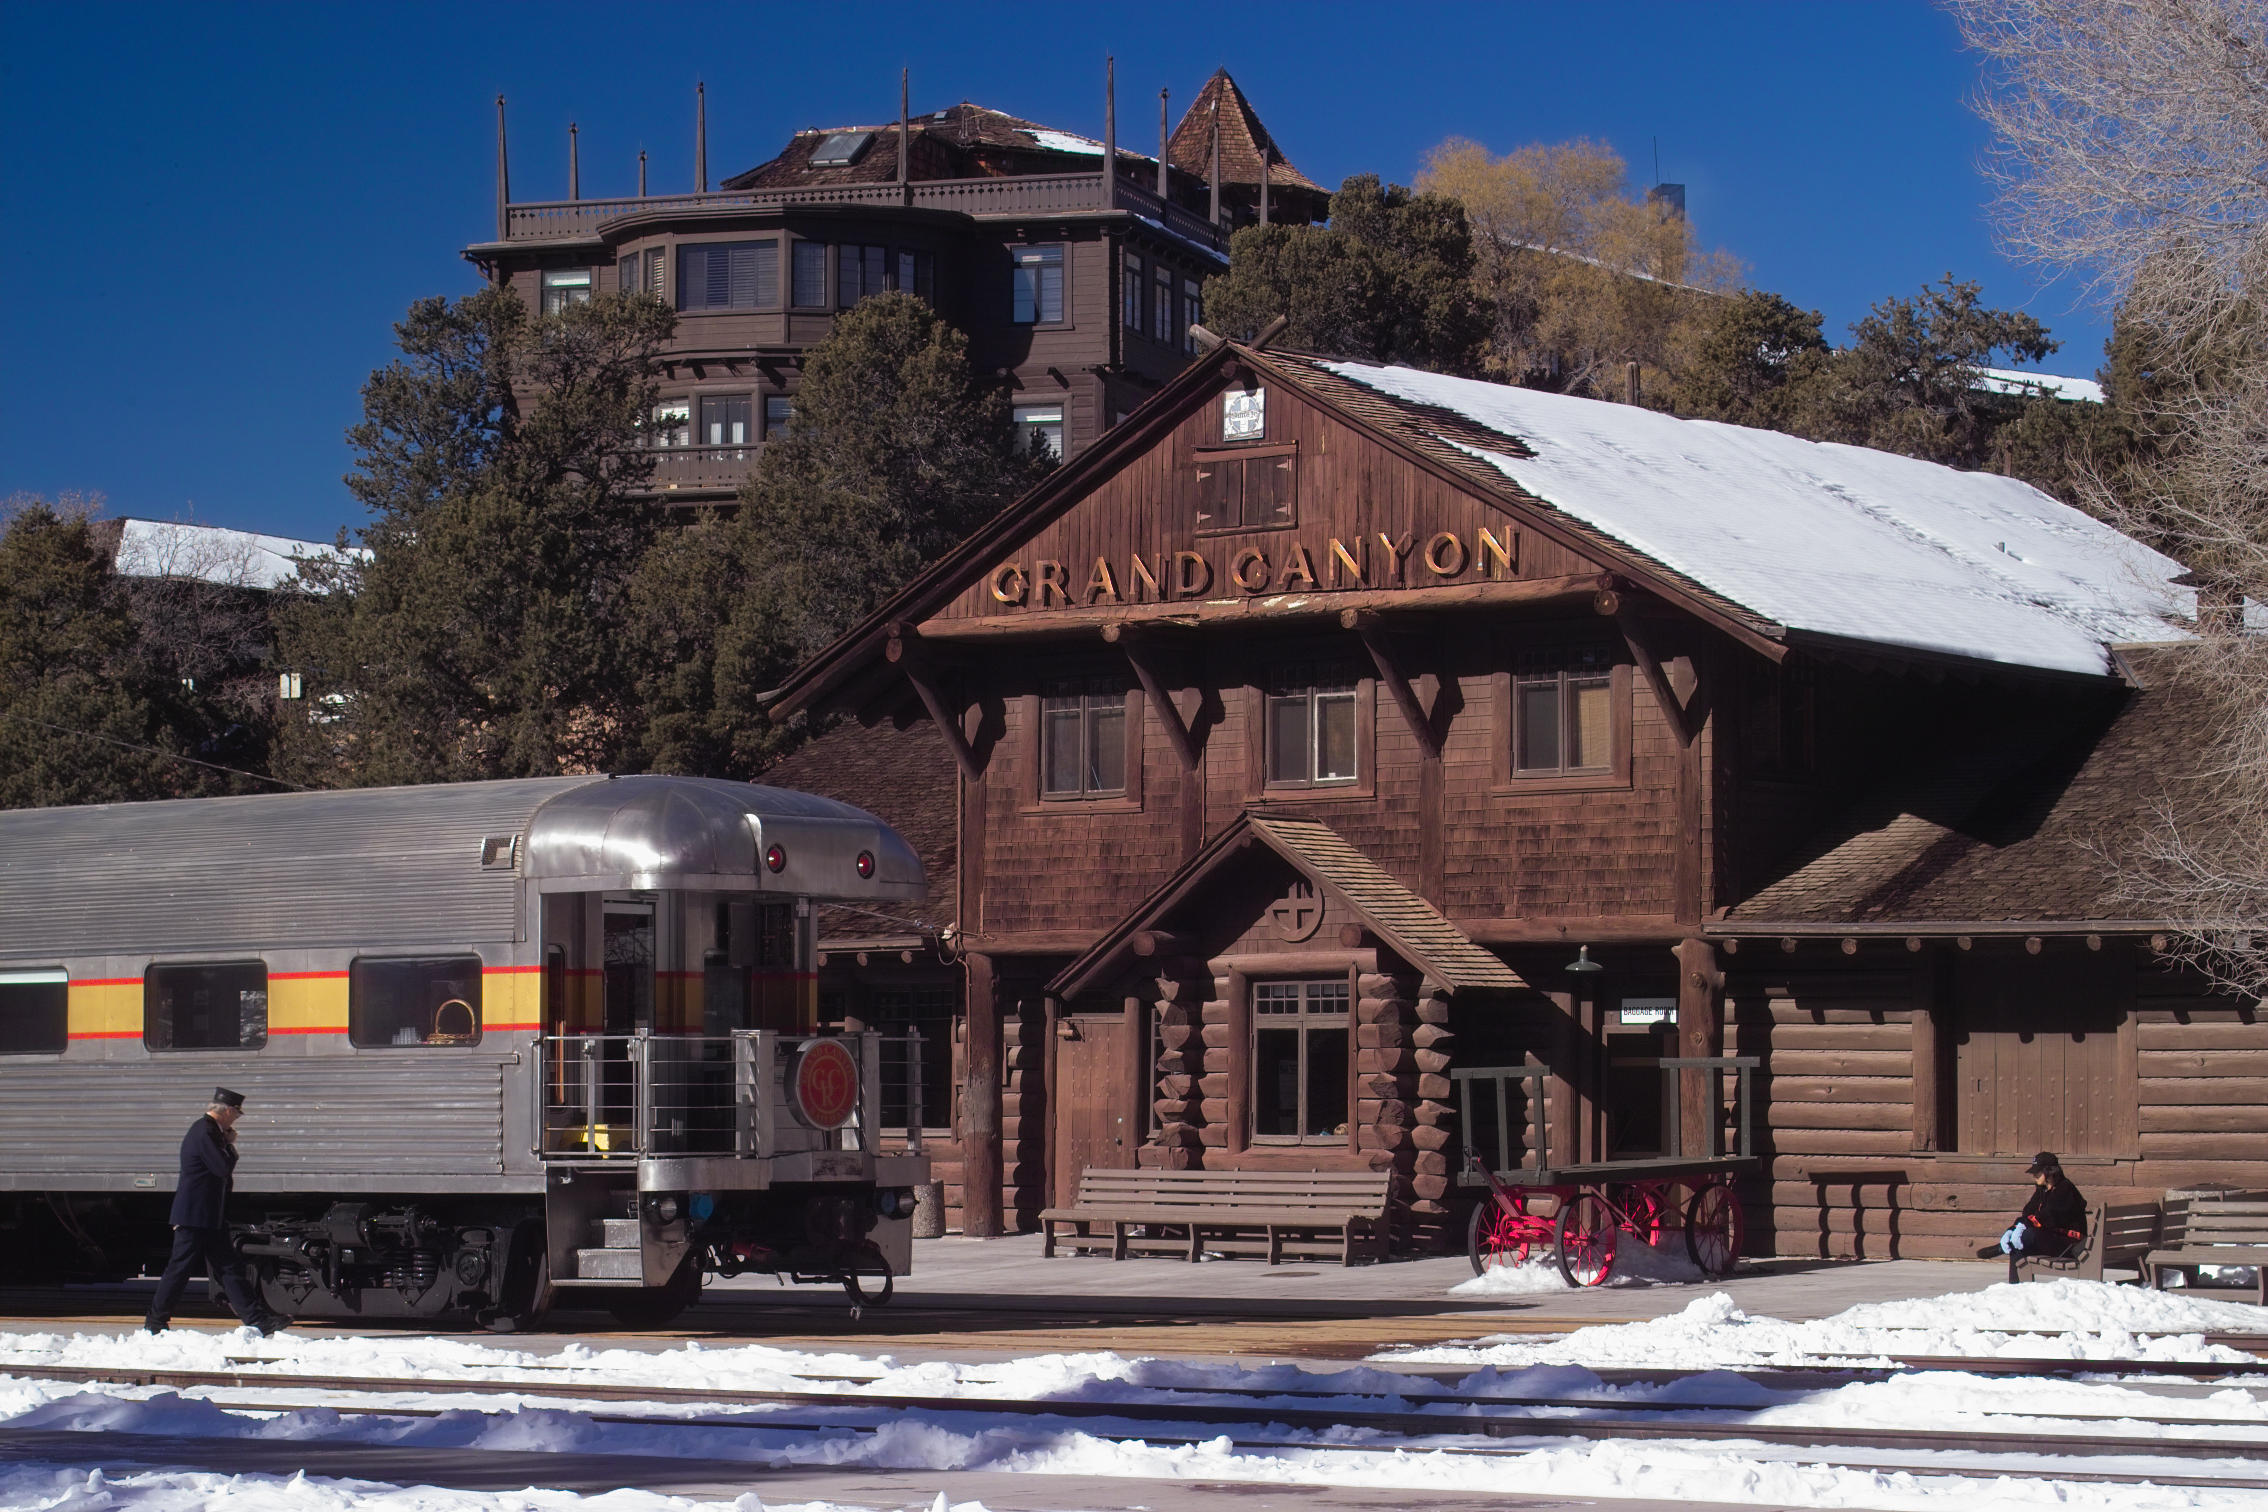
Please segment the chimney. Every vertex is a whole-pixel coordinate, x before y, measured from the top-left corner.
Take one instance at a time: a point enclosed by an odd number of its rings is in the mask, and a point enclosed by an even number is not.
[[[579,201],[579,156],[578,125],[571,121],[569,130],[570,142],[568,196],[570,202]]]
[[[1664,208],[1668,218],[1682,221],[1686,219],[1686,186],[1681,183],[1658,183],[1646,193],[1648,202]]]
[[[646,151],[641,149],[638,160],[638,197],[642,199],[648,196],[647,178],[648,156]]]
[[[1161,88],[1159,121],[1160,129],[1156,192],[1161,201],[1167,200],[1169,196],[1167,149],[1169,140],[1168,119],[1168,90]]]
[[[910,121],[910,68],[901,68],[901,105],[898,134],[897,175],[901,204],[911,204],[910,179],[910,143],[909,139]]]
[[[1103,164],[1102,208],[1107,211],[1116,208],[1115,62],[1113,57],[1106,57],[1106,98]]]
[[[695,162],[696,194],[708,193],[708,182],[706,168],[706,139],[705,84],[697,80],[697,120]]]
[[[507,239],[509,194],[505,118],[505,97],[500,94],[497,99],[497,239],[501,241]]]

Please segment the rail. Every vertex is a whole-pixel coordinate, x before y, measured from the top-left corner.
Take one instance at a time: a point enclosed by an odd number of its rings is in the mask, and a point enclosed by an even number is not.
[[[1103,173],[914,181],[907,195],[896,182],[610,199],[514,203],[505,208],[505,242],[586,239],[600,236],[611,222],[627,216],[749,213],[812,206],[871,205],[880,208],[905,205],[963,213],[980,218],[1008,218],[1055,213],[1099,212],[1105,209]],[[1122,176],[1115,185],[1115,208],[1147,218],[1179,236],[1225,257],[1228,235],[1205,218]]]
[[[652,463],[650,474],[637,491],[643,493],[667,493],[675,491],[696,491],[735,490],[754,468],[762,443],[746,443],[734,445],[656,446],[647,453]]]
[[[1663,1078],[1663,1137],[1674,1146],[1646,1163],[1657,1165],[1683,1161],[1753,1158],[1752,1075],[1761,1063],[1757,1056],[1651,1057],[1616,1061],[1618,1065],[1657,1067]],[[1551,1172],[1546,1087],[1551,1069],[1533,1062],[1519,1067],[1456,1067],[1449,1073],[1458,1086],[1461,1124],[1467,1148],[1485,1149],[1491,1132],[1494,1138],[1492,1170]],[[1720,1148],[1728,1124],[1723,1115],[1708,1121],[1703,1149],[1687,1150],[1681,1103],[1689,1078],[1706,1078],[1705,1103],[1724,1110],[1723,1077],[1730,1072],[1738,1077],[1730,1114],[1733,1150]],[[1458,1176],[1463,1185],[1485,1185],[1481,1172],[1468,1161]],[[1511,1085],[1520,1083],[1519,1139],[1515,1143]],[[1476,1083],[1486,1090],[1476,1097]],[[1601,1168],[1618,1162],[1599,1162]]]
[[[736,1030],[724,1036],[571,1034],[540,1036],[535,1044],[535,1070],[540,1094],[534,1101],[533,1154],[552,1160],[631,1159],[648,1155],[710,1154],[757,1158],[814,1151],[921,1152],[923,1139],[922,1034],[910,1029],[903,1037],[871,1032],[840,1036],[789,1035],[767,1030]],[[787,1077],[799,1048],[822,1039],[836,1039],[851,1049],[859,1073],[856,1111],[836,1129],[812,1127],[796,1115]],[[885,1044],[903,1046],[902,1056],[886,1056]]]

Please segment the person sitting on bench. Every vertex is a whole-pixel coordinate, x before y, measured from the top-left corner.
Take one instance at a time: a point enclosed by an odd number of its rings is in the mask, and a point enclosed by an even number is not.
[[[2049,1151],[2037,1154],[2025,1173],[2033,1178],[2037,1188],[2012,1226],[2001,1236],[2000,1249],[2009,1256],[2009,1282],[2016,1283],[2018,1263],[2021,1258],[2058,1258],[2072,1255],[2084,1243],[2088,1208],[2084,1194],[2063,1174],[2058,1157]]]

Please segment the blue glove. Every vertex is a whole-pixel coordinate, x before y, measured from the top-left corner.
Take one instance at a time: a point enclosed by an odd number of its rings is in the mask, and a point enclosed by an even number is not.
[[[2022,1225],[2018,1224],[2012,1227],[2001,1236],[2000,1247],[2004,1253],[2013,1253],[2023,1248],[2024,1236]]]

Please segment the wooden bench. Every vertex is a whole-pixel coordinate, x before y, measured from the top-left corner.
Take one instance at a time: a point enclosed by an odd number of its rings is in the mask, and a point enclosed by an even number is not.
[[[2098,1203],[2091,1208],[2086,1237],[2079,1252],[2065,1257],[2018,1257],[2014,1277],[2019,1282],[2062,1277],[2102,1282],[2106,1267],[2136,1270],[2138,1281],[2148,1279],[2142,1262],[2159,1240],[2161,1215],[2159,1203],[2147,1200],[2133,1203]]]
[[[1328,1256],[1335,1247],[1343,1265],[1353,1265],[1359,1245],[1377,1259],[1387,1252],[1391,1172],[1184,1171],[1087,1168],[1082,1174],[1074,1205],[1042,1211],[1044,1257],[1055,1255],[1059,1225],[1075,1230],[1067,1242],[1074,1251],[1101,1247],[1090,1242],[1094,1225],[1108,1226],[1111,1258],[1124,1259],[1132,1251],[1176,1253],[1195,1263],[1206,1252],[1264,1254],[1271,1265],[1280,1263],[1287,1251]]]
[[[2256,1278],[2250,1290],[2254,1301],[2268,1306],[2268,1202],[2258,1193],[2249,1192],[2217,1200],[2199,1198],[2190,1202],[2177,1244],[2149,1251],[2143,1262],[2153,1287],[2164,1289],[2166,1272],[2200,1266],[2252,1267]],[[2188,1289],[2222,1290],[2246,1288],[2208,1286]]]

